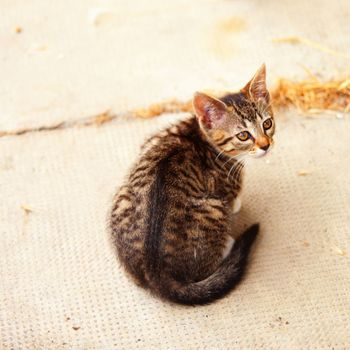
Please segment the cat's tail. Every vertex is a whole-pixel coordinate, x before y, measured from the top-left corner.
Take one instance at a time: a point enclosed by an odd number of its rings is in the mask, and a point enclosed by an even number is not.
[[[238,238],[229,254],[214,273],[205,279],[201,281],[185,285],[172,279],[159,284],[162,286],[158,290],[162,297],[177,303],[188,305],[201,305],[210,303],[228,294],[238,283],[242,278],[247,262],[250,249],[257,236],[259,229],[259,224],[254,224],[249,228]]]

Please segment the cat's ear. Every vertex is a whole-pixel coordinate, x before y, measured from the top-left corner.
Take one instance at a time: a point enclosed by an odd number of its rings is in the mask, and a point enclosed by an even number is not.
[[[200,92],[196,92],[193,99],[193,105],[196,115],[200,122],[205,128],[210,129],[214,127],[227,115],[227,108],[225,104],[221,101],[215,98]]]
[[[254,101],[257,102],[260,100],[266,103],[269,103],[270,96],[269,95],[266,84],[266,67],[264,63],[258,70],[255,74],[254,76],[246,85],[242,90],[243,93]]]

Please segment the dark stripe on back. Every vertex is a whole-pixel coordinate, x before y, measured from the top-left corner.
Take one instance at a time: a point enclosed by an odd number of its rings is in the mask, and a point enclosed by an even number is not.
[[[151,186],[149,196],[148,225],[145,240],[145,254],[147,261],[148,268],[155,276],[159,276],[161,262],[160,251],[161,238],[163,231],[164,222],[166,217],[167,209],[167,197],[166,180],[170,162],[170,158],[180,151],[176,149],[171,152],[167,157],[159,161],[155,175],[155,180]]]

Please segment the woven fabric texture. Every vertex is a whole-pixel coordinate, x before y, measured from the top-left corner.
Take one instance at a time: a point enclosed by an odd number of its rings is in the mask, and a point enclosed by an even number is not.
[[[234,228],[238,233],[253,222],[261,222],[261,234],[253,250],[245,279],[232,294],[214,304],[202,307],[184,307],[168,304],[154,298],[131,282],[119,266],[108,239],[107,222],[113,194],[137,156],[139,148],[145,137],[177,119],[185,116],[166,115],[152,120],[118,120],[105,126],[23,135],[20,143],[13,137],[0,144],[0,186],[2,198],[0,205],[0,348],[5,349],[203,349],[350,349],[350,184],[349,119],[337,120],[324,117],[314,120],[292,115],[279,117],[275,148],[268,157],[251,161],[247,166],[243,196],[243,206]]]

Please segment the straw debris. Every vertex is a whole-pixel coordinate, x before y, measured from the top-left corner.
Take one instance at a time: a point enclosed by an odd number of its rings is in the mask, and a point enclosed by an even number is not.
[[[326,82],[321,82],[316,79],[305,80],[300,82],[295,82],[285,79],[280,79],[275,87],[272,91],[272,98],[275,109],[294,107],[303,112],[316,113],[322,112],[328,110],[341,112],[345,113],[350,111],[350,78],[346,78],[342,80],[333,80]]]
[[[345,256],[347,254],[345,250],[338,248],[340,247],[335,246],[334,249],[334,250],[337,254],[341,256]]]
[[[345,117],[340,113],[345,113],[350,112],[350,77],[340,80],[333,80],[325,82],[321,82],[314,76],[310,74],[310,79],[299,82],[295,82],[287,79],[280,79],[274,89],[271,90],[273,105],[276,110],[294,107],[300,111],[309,115],[315,115],[319,113],[329,114],[339,119]],[[126,116],[142,118],[153,118],[165,113],[193,112],[191,100],[183,101],[174,99],[153,104],[145,108],[141,108],[133,110],[117,115],[108,110],[94,116],[71,121],[62,121],[51,125],[47,125],[31,128],[23,128],[14,130],[4,131],[0,130],[0,138],[6,136],[16,136],[29,133],[45,131],[51,131],[76,127],[98,126],[110,123],[120,116]]]
[[[22,235],[25,235],[27,227],[29,220],[29,216],[34,210],[30,206],[26,204],[23,204],[19,207],[23,210],[23,214],[22,231]]]
[[[131,112],[137,117],[148,118],[158,116],[165,113],[192,112],[192,105],[191,101],[183,102],[173,99],[174,100],[165,101],[161,103],[152,104],[147,108],[137,109]]]
[[[288,37],[278,38],[272,39],[273,44],[274,43],[286,43],[294,45],[298,44],[302,44],[317,50],[322,51],[331,55],[341,57],[346,59],[350,59],[350,54],[335,50],[324,45],[304,37],[296,36],[292,36]]]
[[[299,176],[306,176],[312,173],[310,172],[312,171],[305,169],[301,169],[303,170],[299,170],[297,174]]]

